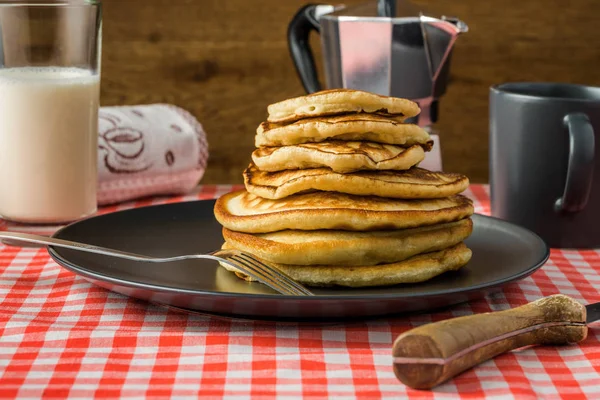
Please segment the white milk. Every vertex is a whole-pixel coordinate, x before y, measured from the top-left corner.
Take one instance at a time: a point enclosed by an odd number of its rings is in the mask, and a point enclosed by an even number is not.
[[[64,222],[71,221],[95,212],[96,208],[98,103],[99,99],[99,77],[86,70],[74,68],[50,67],[24,67],[18,68],[0,69],[0,216],[6,219],[25,222]]]

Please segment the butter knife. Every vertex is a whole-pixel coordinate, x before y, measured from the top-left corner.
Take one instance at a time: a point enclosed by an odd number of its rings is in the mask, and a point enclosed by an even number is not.
[[[565,295],[558,294],[546,297],[519,307],[507,310],[453,318],[417,327],[402,334],[395,340],[393,347],[393,366],[395,375],[403,384],[416,389],[430,389],[448,380],[474,366],[505,352],[531,345],[562,345],[580,342],[587,337],[587,325],[600,319],[600,302],[585,306]]]

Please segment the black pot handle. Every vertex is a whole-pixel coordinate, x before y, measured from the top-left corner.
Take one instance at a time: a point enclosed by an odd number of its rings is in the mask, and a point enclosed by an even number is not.
[[[378,0],[377,4],[378,16],[392,18],[396,16],[396,0]]]
[[[313,55],[309,42],[309,37],[312,30],[320,32],[320,26],[318,21],[315,16],[315,10],[318,4],[308,4],[300,9],[294,16],[288,26],[288,42],[289,50],[297,72],[307,93],[313,93],[322,89],[318,78]]]
[[[565,116],[563,122],[569,133],[569,151],[567,175],[564,190],[562,197],[556,200],[555,205],[556,211],[563,212],[578,212],[584,209],[589,199],[593,180],[595,149],[595,142],[594,131],[587,115],[582,113],[572,113]]]

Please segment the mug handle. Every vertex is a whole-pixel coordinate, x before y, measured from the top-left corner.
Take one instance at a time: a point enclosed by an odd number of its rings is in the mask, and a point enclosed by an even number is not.
[[[595,138],[593,128],[587,115],[582,113],[571,113],[564,116],[563,123],[569,134],[569,152],[567,173],[564,191],[562,197],[558,198],[555,203],[555,210],[558,212],[578,212],[584,209],[589,199],[593,180],[595,149]]]
[[[312,30],[320,33],[320,25],[316,17],[315,10],[321,5],[315,4],[309,4],[299,9],[294,16],[288,26],[288,45],[291,56],[297,72],[307,93],[313,93],[321,90],[321,86],[318,78],[313,55],[309,42],[309,36]]]

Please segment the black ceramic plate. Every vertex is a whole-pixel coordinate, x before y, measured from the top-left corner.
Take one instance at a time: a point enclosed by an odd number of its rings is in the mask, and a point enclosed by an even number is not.
[[[549,250],[543,241],[532,232],[500,220],[479,215],[473,215],[474,231],[466,242],[473,252],[472,260],[459,271],[445,273],[425,283],[363,289],[330,288],[313,290],[318,297],[290,297],[280,295],[261,284],[242,281],[213,262],[196,260],[159,264],[141,263],[67,249],[49,248],[51,256],[62,266],[105,288],[134,297],[171,306],[224,316],[264,319],[319,319],[369,317],[432,309],[450,305],[481,297],[509,283],[526,277],[542,266],[549,256]],[[195,201],[133,209],[89,218],[72,224],[53,235],[58,238],[79,241],[136,253],[158,256],[168,256],[195,253],[205,253],[220,248],[222,242],[221,227],[213,216],[214,201]]]

